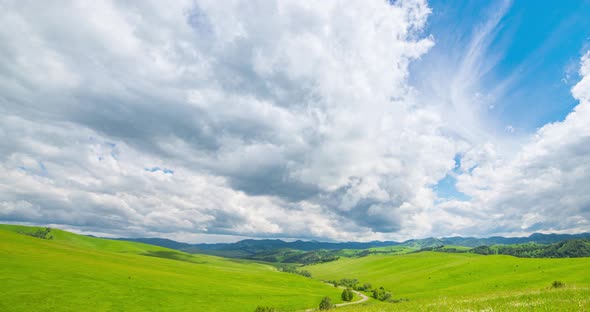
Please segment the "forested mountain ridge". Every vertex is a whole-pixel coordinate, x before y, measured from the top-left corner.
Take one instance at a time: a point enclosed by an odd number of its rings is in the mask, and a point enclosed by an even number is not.
[[[470,250],[469,252],[485,255],[497,254],[510,255],[518,257],[531,258],[565,258],[590,257],[590,239],[572,239],[547,245],[533,244],[502,245],[482,246],[476,247]]]
[[[566,257],[563,246],[559,247],[550,247],[560,251],[552,251],[546,245],[558,243],[575,239],[590,239],[590,233],[572,234],[547,234],[535,233],[527,237],[505,237],[497,236],[486,238],[458,237],[414,239],[402,242],[388,241],[358,242],[342,242],[296,241],[289,242],[278,239],[248,239],[233,243],[195,244],[182,243],[167,239],[157,238],[119,238],[123,240],[145,243],[193,253],[207,254],[227,257],[251,259],[273,262],[308,263],[326,262],[334,260],[341,256],[362,256],[374,253],[388,253],[395,249],[407,251],[417,251],[425,249],[434,250],[443,246],[458,246],[474,248],[472,252],[483,254],[506,254],[519,256],[550,257],[542,255],[552,255],[556,257],[562,254]],[[571,251],[572,242],[564,245]],[[517,247],[503,247],[501,246],[520,245]],[[584,254],[585,249],[579,252]]]

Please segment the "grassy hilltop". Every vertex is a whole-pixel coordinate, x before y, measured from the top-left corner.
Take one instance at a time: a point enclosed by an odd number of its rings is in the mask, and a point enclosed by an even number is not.
[[[510,311],[519,310],[530,311],[547,310],[583,311],[590,309],[590,258],[538,259],[522,258],[500,255],[485,256],[474,254],[460,253],[423,252],[403,255],[375,255],[359,258],[342,258],[337,261],[309,266],[305,268],[317,278],[328,280],[337,280],[343,278],[356,278],[361,283],[370,283],[375,287],[383,286],[392,292],[395,299],[405,298],[410,300],[397,303],[369,303],[364,307],[355,306],[342,310],[347,311],[378,311],[429,310],[433,311],[448,310],[467,310]],[[551,286],[554,281],[564,282],[564,287],[555,288]]]
[[[0,311],[253,311],[259,305],[273,306],[289,311],[316,307],[323,296],[330,296],[333,302],[338,302],[341,291],[317,281],[297,275],[278,272],[270,265],[227,259],[204,255],[192,255],[166,248],[138,243],[93,238],[53,229],[46,233],[44,228],[4,225],[0,225],[0,284],[3,290],[0,294]]]

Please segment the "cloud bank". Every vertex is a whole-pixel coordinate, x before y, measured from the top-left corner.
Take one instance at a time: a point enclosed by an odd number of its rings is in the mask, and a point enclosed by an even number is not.
[[[590,109],[590,63],[585,55],[581,72],[584,78],[572,91],[580,103],[565,121],[543,126],[515,157],[493,153],[494,143],[460,137],[439,103],[424,102],[421,93],[409,84],[409,66],[427,54],[435,39],[422,31],[431,12],[425,1],[367,2],[236,1],[120,2],[97,2],[71,1],[54,8],[41,2],[8,2],[0,6],[0,221],[60,225],[76,230],[126,236],[165,236],[180,239],[215,239],[215,235],[353,240],[386,239],[457,233],[483,234],[522,231],[588,229],[590,200],[583,187],[589,184]],[[472,199],[440,201],[432,187],[451,172],[457,172],[457,188]],[[457,154],[462,160],[457,170]]]
[[[486,231],[492,233],[505,232],[562,231],[588,231],[590,227],[590,195],[588,191],[590,179],[590,52],[582,56],[580,74],[583,79],[572,88],[572,95],[580,102],[563,121],[548,124],[539,129],[517,154],[510,158],[494,158],[487,160],[475,159],[474,152],[468,155],[477,166],[466,165],[462,168],[463,172],[458,178],[458,189],[472,197],[472,201],[467,204],[467,209],[491,216],[486,223],[472,224],[478,228],[471,231]]]

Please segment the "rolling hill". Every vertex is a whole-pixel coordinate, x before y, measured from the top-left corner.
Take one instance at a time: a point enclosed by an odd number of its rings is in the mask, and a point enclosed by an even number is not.
[[[193,255],[166,248],[145,244],[88,237],[54,229],[8,225],[0,225],[0,284],[3,290],[0,294],[0,311],[229,311],[253,311],[259,305],[274,306],[286,311],[298,310],[317,306],[322,297],[330,296],[335,303],[339,301],[340,291],[317,281],[294,274],[278,272],[273,266],[240,260],[225,259],[206,255]]]
[[[354,311],[453,310],[535,310],[548,311],[559,310],[582,311],[590,306],[590,258],[552,259],[541,259],[519,258],[501,255],[485,256],[467,253],[422,252],[402,255],[371,255],[360,258],[342,258],[337,261],[303,267],[317,277],[325,280],[356,279],[361,283],[369,283],[376,287],[383,286],[393,293],[394,298],[410,300],[393,304],[389,303],[378,304],[378,308],[372,305],[364,308],[356,307]],[[561,281],[566,286],[558,288],[551,288],[554,281]]]
[[[590,238],[590,233],[570,234],[550,234],[534,233],[527,237],[506,237],[496,236],[487,238],[459,237],[413,239],[402,242],[388,241],[358,242],[341,242],[297,241],[289,242],[278,239],[259,239],[261,240],[249,239],[243,240],[233,243],[218,243],[208,244],[206,243],[194,244],[183,243],[168,239],[156,238],[118,238],[118,240],[137,242],[197,253],[232,252],[238,252],[249,255],[264,251],[279,249],[291,249],[304,251],[325,250],[358,249],[367,249],[396,246],[408,247],[417,249],[429,247],[434,247],[442,245],[452,245],[468,247],[475,247],[485,245],[496,245],[523,244],[527,243],[548,244],[560,242],[566,240],[581,238]]]
[[[416,244],[373,247],[367,250],[351,249],[336,250],[344,257],[334,261],[298,268],[312,273],[314,280],[294,274],[278,272],[274,266],[265,263],[188,253],[155,245],[85,236],[55,229],[0,224],[0,282],[4,289],[0,297],[0,311],[79,311],[81,306],[87,311],[253,311],[258,305],[273,306],[283,311],[295,311],[315,307],[323,296],[330,296],[333,302],[340,302],[341,290],[324,284],[321,280],[357,279],[361,283],[370,283],[375,288],[382,286],[393,293],[394,303],[371,300],[358,305],[339,308],[343,311],[393,311],[416,310],[446,311],[465,310],[561,310],[582,311],[590,306],[590,258],[548,259],[517,258],[503,255],[480,255],[472,253],[424,252],[415,253]],[[579,242],[575,240],[546,246],[549,250],[562,251],[578,246]],[[440,249],[467,251],[468,247],[446,246]],[[359,251],[369,251],[377,253],[355,258]],[[275,249],[283,252],[284,257],[293,256],[290,249]],[[299,251],[299,255],[314,255],[320,251]],[[563,283],[553,287],[555,281]]]

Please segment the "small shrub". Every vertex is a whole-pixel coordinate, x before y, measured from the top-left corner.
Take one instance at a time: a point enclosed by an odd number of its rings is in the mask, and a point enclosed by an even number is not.
[[[358,281],[357,279],[353,279],[343,278],[337,283],[341,286],[344,286],[349,288],[353,288],[354,289],[358,283]]]
[[[344,289],[341,295],[342,300],[345,301],[351,301],[353,298],[354,294],[351,289],[347,288],[348,289]]]
[[[561,288],[565,286],[565,284],[561,281],[553,281],[552,284],[552,288]]]
[[[391,299],[386,302],[393,303],[407,302],[410,300],[406,298],[401,298],[399,299]]]
[[[319,310],[327,310],[332,308],[333,306],[333,305],[330,298],[328,297],[324,297],[321,301],[319,305]]]
[[[374,289],[372,290],[372,294],[373,298],[382,301],[387,301],[391,299],[393,297],[392,296],[391,292],[387,291],[384,287],[380,287],[379,289]]]
[[[357,286],[357,289],[355,290],[364,291],[368,291],[372,288],[371,284],[367,283],[365,283],[361,286]]]
[[[310,272],[306,270],[297,270],[296,266],[289,264],[290,265],[284,264],[277,267],[279,271],[284,272],[296,274],[301,275],[305,277],[311,278],[312,276]]]
[[[257,306],[257,308],[253,311],[256,312],[274,312],[278,311],[273,307],[265,306]]]
[[[275,312],[278,310],[272,307],[264,306],[257,306],[255,311],[253,312]]]
[[[47,228],[36,230],[38,231],[32,232],[25,232],[21,234],[23,234],[38,238],[50,240],[54,239],[53,238],[53,237],[51,234],[50,236],[51,228],[47,227]]]
[[[383,295],[382,298],[379,299],[382,301],[387,301],[391,299],[392,299],[392,294],[390,292],[386,291]]]
[[[295,273],[301,275],[305,277],[311,278],[312,276],[310,272],[306,270],[300,270],[302,271],[298,271]]]

